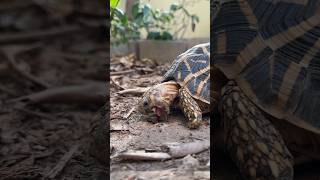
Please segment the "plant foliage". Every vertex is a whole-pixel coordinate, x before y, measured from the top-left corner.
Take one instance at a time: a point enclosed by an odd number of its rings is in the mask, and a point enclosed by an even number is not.
[[[170,5],[169,9],[164,11],[157,9],[152,8],[150,4],[142,3],[138,0],[132,7],[132,17],[130,20],[128,17],[122,10],[116,7],[120,0],[110,0],[111,11],[111,31],[112,43],[118,44],[127,42],[134,39],[140,39],[141,35],[140,31],[142,30],[146,31],[147,35],[146,39],[161,40],[171,40],[175,39],[182,38],[189,25],[194,32],[197,23],[199,22],[199,17],[195,14],[190,14],[183,4],[174,3]]]

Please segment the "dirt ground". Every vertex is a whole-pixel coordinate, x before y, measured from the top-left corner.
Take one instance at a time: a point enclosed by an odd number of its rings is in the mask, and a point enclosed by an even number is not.
[[[129,69],[135,69],[128,74],[111,75],[110,100],[111,113],[110,130],[111,130],[110,137],[111,156],[116,154],[125,150],[152,149],[158,149],[162,144],[172,142],[178,142],[180,143],[191,142],[196,139],[210,139],[209,117],[205,117],[204,124],[200,129],[194,130],[190,130],[184,125],[185,119],[177,109],[169,118],[168,122],[162,122],[154,124],[150,122],[144,121],[139,118],[138,113],[133,112],[129,118],[124,118],[130,109],[135,106],[141,94],[133,94],[129,93],[123,94],[118,92],[124,89],[131,89],[141,87],[149,87],[160,82],[163,74],[168,69],[169,65],[159,65],[149,59],[138,61],[132,56],[113,58],[111,62],[111,72],[125,72]],[[208,179],[203,177],[203,173],[209,173],[209,166],[210,150],[206,150],[193,156],[197,163],[191,167],[182,166],[187,159],[175,159],[164,161],[121,161],[115,158],[111,159],[110,167],[111,171],[111,179],[132,179],[136,178],[145,179],[155,179],[159,178],[168,179],[175,177],[183,179],[195,179],[192,177],[197,177],[201,179]]]
[[[96,116],[98,110],[102,104],[101,97],[107,92],[104,87],[99,93],[95,87],[107,85],[105,77],[107,59],[109,59],[108,45],[105,41],[105,6],[98,1],[55,1],[31,0],[5,0],[0,2],[0,108],[0,179],[93,179],[97,171],[103,173],[105,167],[98,164],[87,152],[88,141],[87,134],[90,124],[90,120]],[[87,93],[90,88],[95,90]]]

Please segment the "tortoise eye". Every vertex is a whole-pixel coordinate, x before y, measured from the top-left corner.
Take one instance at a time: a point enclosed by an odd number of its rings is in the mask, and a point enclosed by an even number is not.
[[[143,103],[144,108],[145,107],[149,105],[148,101],[145,100]]]

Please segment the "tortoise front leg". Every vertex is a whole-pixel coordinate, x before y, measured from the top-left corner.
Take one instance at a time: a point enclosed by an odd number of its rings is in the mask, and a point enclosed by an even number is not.
[[[255,105],[249,101],[249,100],[239,89],[234,82],[230,82],[227,86],[225,86],[220,107],[223,115],[224,135],[226,145],[231,157],[238,167],[243,176],[247,179],[276,180],[293,180],[293,158],[279,133],[271,123]]]
[[[198,104],[193,98],[184,88],[180,88],[179,91],[179,103],[178,105],[180,109],[181,109],[188,120],[187,126],[192,129],[199,127],[201,123],[202,119],[202,112]]]

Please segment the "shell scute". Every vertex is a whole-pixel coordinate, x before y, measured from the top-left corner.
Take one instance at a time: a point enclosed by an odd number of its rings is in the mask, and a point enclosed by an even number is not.
[[[210,43],[206,43],[204,44],[200,44],[193,47],[182,54],[178,56],[171,66],[169,70],[164,76],[164,81],[173,80],[177,82],[182,86],[186,88],[186,89],[191,95],[193,97],[205,103],[210,104]]]

